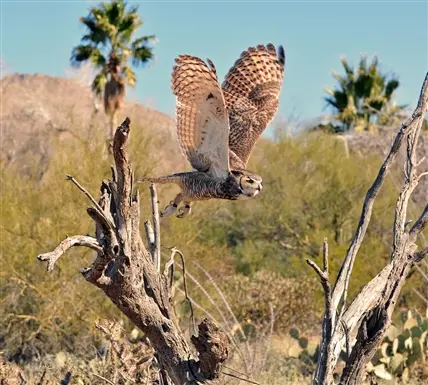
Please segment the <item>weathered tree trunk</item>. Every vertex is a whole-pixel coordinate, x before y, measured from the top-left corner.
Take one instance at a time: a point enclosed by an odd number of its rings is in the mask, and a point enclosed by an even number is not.
[[[157,353],[161,366],[168,374],[174,384],[198,384],[217,379],[223,362],[228,358],[229,342],[226,335],[206,319],[199,327],[199,336],[192,339],[195,344],[193,348],[185,339],[174,314],[168,270],[161,275],[156,265],[159,261],[159,233],[156,227],[154,242],[158,247],[152,247],[157,255],[152,255],[145,248],[140,233],[140,205],[138,191],[133,195],[133,175],[126,148],[130,130],[128,117],[117,130],[114,137],[113,148],[115,163],[112,180],[101,182],[101,199],[97,202],[72,176],[67,177],[88,196],[93,205],[86,210],[96,224],[95,237],[85,236],[73,236],[62,241],[54,251],[37,256],[39,260],[48,262],[47,271],[52,271],[57,260],[72,246],[87,246],[97,251],[97,256],[91,267],[84,269],[82,273],[86,280],[104,291],[111,300],[132,322],[146,334]]]
[[[416,243],[419,235],[428,223],[428,202],[419,218],[411,226],[407,226],[407,206],[411,195],[421,178],[428,175],[427,160],[422,159],[418,162],[416,158],[416,148],[428,102],[428,72],[425,77],[417,107],[412,116],[402,125],[384,162],[373,184],[367,192],[358,226],[332,290],[329,278],[327,244],[325,240],[324,255],[324,269],[319,268],[314,262],[307,260],[320,277],[324,289],[326,309],[323,322],[320,354],[313,382],[314,385],[329,385],[333,383],[333,374],[341,352],[346,347],[348,358],[340,380],[341,385],[356,385],[361,383],[366,367],[381,343],[387,329],[390,325],[392,314],[402,288],[411,269],[428,254],[428,244],[418,251]],[[404,183],[397,202],[393,230],[393,242],[390,263],[367,284],[349,305],[346,304],[349,282],[354,262],[370,221],[373,205],[390,168],[404,140],[407,142],[407,158],[404,167]],[[418,174],[416,169],[421,165],[425,165],[424,171]]]

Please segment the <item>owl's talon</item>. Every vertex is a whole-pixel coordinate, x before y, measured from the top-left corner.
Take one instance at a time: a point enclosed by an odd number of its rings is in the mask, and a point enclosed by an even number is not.
[[[177,204],[174,203],[174,201],[171,201],[169,205],[165,207],[165,209],[159,213],[160,217],[163,218],[169,216],[173,214],[177,211]]]
[[[190,205],[184,205],[178,209],[178,213],[177,213],[176,217],[181,219],[188,215],[191,211],[191,209]]]

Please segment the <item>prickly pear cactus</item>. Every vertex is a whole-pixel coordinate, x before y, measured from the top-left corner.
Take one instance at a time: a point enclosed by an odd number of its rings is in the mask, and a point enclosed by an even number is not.
[[[299,330],[295,328],[291,328],[289,333],[291,337],[297,341],[300,349],[298,356],[298,358],[307,363],[312,364],[316,363],[318,359],[319,353],[319,345],[314,343],[309,342],[308,338],[304,336],[301,336]]]
[[[367,371],[384,380],[391,380],[400,377],[403,382],[407,382],[409,378],[412,367],[416,362],[422,362],[428,365],[427,359],[428,357],[428,308],[425,317],[411,311],[403,312],[402,317],[403,323],[401,327],[391,325],[380,348],[376,353],[367,367]]]

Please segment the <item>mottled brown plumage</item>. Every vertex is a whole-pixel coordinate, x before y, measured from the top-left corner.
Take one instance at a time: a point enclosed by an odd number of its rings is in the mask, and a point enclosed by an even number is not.
[[[180,145],[183,152],[195,170],[206,172],[215,177],[227,177],[229,165],[228,160],[228,146],[229,130],[226,107],[221,89],[219,85],[214,65],[209,61],[210,68],[201,59],[187,55],[181,55],[176,60],[177,65],[173,68],[172,81],[172,90],[177,99],[176,104],[176,110],[177,132]]]
[[[143,180],[155,183],[176,183],[181,187],[181,191],[164,211],[163,216],[169,215],[175,212],[179,204],[183,202],[184,207],[180,208],[178,217],[182,217],[190,212],[190,202],[213,198],[234,200],[254,197],[262,190],[262,178],[256,174],[245,169],[253,147],[266,127],[272,120],[278,109],[278,101],[284,74],[285,55],[281,45],[278,54],[272,44],[250,48],[242,54],[229,71],[221,88],[214,64],[208,59],[208,66],[202,59],[188,55],[181,55],[176,60],[172,75],[172,89],[176,99],[177,135],[181,150],[196,171],[188,173],[181,173],[159,178],[147,178]]]
[[[245,169],[252,150],[255,144],[266,127],[273,119],[278,109],[280,92],[284,76],[285,55],[283,47],[279,46],[278,55],[272,43],[266,46],[260,45],[244,51],[226,76],[222,86],[223,93],[229,117],[230,131],[229,140],[231,169]]]

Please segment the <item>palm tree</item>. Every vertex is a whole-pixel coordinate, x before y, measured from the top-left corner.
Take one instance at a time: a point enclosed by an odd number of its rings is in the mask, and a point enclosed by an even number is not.
[[[373,58],[370,64],[367,63],[367,57],[362,57],[356,71],[349,65],[345,57],[341,57],[341,61],[345,71],[345,75],[341,76],[333,71],[333,77],[339,82],[339,87],[335,89],[325,88],[325,91],[330,95],[324,99],[328,106],[332,108],[335,114],[334,118],[340,122],[339,130],[344,131],[352,129],[357,131],[364,130],[370,130],[377,125],[387,125],[393,123],[394,119],[406,106],[398,106],[394,104],[392,98],[394,91],[398,88],[400,83],[396,77],[380,73],[379,64],[377,57]]]
[[[132,58],[132,65],[137,66],[147,63],[153,59],[152,45],[155,41],[154,35],[132,39],[135,32],[143,23],[137,12],[138,6],[127,9],[127,4],[122,0],[113,1],[109,2],[102,2],[99,6],[91,8],[88,16],[79,18],[88,30],[81,40],[81,44],[72,49],[71,62],[73,66],[78,66],[82,63],[88,61],[99,71],[92,82],[92,90],[98,98],[104,91],[104,110],[109,118],[110,128],[110,139],[112,139],[116,123],[117,115],[123,104],[127,85],[134,87],[136,83],[136,75],[128,64],[128,60]]]

